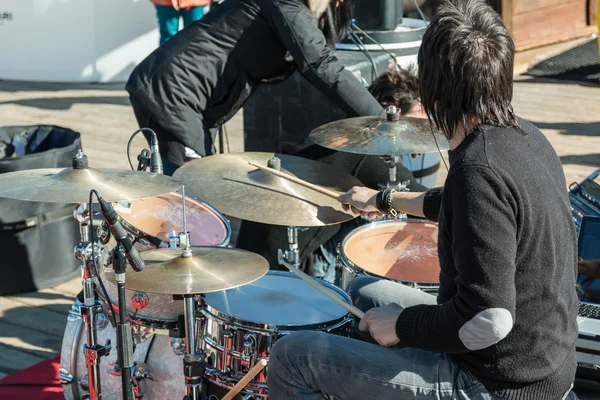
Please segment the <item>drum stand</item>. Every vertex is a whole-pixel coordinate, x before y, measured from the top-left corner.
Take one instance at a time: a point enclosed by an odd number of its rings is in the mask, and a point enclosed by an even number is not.
[[[299,251],[298,242],[298,227],[295,227],[287,227],[288,237],[288,243],[289,249],[284,252],[283,250],[279,249],[278,252],[278,260],[279,264],[284,266],[289,265],[299,269],[300,263]]]
[[[201,400],[203,389],[202,381],[205,375],[206,365],[205,355],[203,351],[198,352],[198,348],[196,338],[196,306],[195,295],[191,294],[187,294],[183,296],[184,301],[185,341],[185,352],[183,360],[183,369],[187,393],[183,400]],[[185,258],[193,256],[190,247],[190,236],[187,230],[186,209],[185,188],[182,184],[183,226],[183,232],[179,236],[178,244],[182,247],[182,252],[181,256]],[[171,246],[174,246],[172,241]]]
[[[380,156],[380,158],[386,162],[389,166],[389,181],[384,185],[380,185],[384,188],[394,189],[399,192],[406,192],[411,191],[407,188],[411,181],[397,182],[397,167],[401,162],[401,156],[395,155],[391,156]],[[407,215],[405,214],[398,213],[397,217],[387,216],[383,219],[407,219]]]
[[[81,261],[83,284],[83,291],[84,303],[80,308],[80,312],[85,324],[86,340],[86,345],[84,345],[84,351],[88,375],[88,388],[90,400],[98,400],[102,398],[100,374],[100,358],[108,355],[112,347],[109,339],[104,345],[98,344],[97,333],[97,315],[102,313],[102,306],[96,302],[95,291],[95,285],[89,272],[94,273],[95,269],[89,266],[97,261],[92,259],[92,246],[96,246],[95,252],[97,258],[101,258],[102,253],[95,243],[91,243],[89,235],[91,206],[86,203],[78,205],[74,213],[75,218],[79,224],[81,239],[74,249],[75,257]]]

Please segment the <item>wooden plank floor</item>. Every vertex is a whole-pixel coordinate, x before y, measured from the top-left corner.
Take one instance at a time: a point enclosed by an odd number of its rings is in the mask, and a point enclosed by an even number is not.
[[[128,136],[138,128],[122,85],[105,85],[83,84],[76,85],[0,82],[0,125],[54,124],[70,128],[82,134],[83,147],[90,159],[90,164],[95,167],[128,168],[125,152]],[[564,166],[567,183],[579,181],[600,166],[600,88],[572,83],[543,81],[519,77],[515,83],[514,107],[517,114],[539,126],[554,146]],[[59,354],[68,311],[80,289],[80,281],[76,279],[51,289],[0,298],[0,377]],[[242,113],[238,114],[228,125],[229,139],[232,151],[243,151]],[[137,156],[144,142],[141,137],[134,142],[133,157]],[[586,393],[584,399],[600,398]],[[442,184],[445,173],[439,177]]]

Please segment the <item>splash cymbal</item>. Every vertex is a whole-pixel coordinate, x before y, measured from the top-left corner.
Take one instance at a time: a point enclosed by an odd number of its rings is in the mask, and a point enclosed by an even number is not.
[[[441,132],[431,126],[428,120],[418,118],[402,117],[395,121],[388,121],[386,117],[357,117],[334,121],[323,125],[313,130],[310,135],[311,140],[321,146],[335,150],[345,152],[369,155],[396,155],[425,153],[449,149],[448,142]]]
[[[267,166],[268,160],[275,156],[281,160],[281,172],[288,173],[303,180],[341,194],[354,186],[362,186],[361,182],[352,176],[325,164],[295,156],[260,152],[234,153],[220,154],[192,161],[184,165],[175,172],[174,176],[184,184],[187,191],[201,198],[218,209],[224,214],[237,218],[271,225],[309,227],[330,225],[344,222],[356,218],[353,214],[345,212],[338,201],[324,194],[260,170],[248,164],[250,162]]]
[[[125,288],[130,290],[150,293],[179,295],[209,293],[237,287],[253,282],[267,273],[269,269],[269,264],[261,255],[238,249],[215,247],[191,247],[192,257],[181,257],[182,249],[160,249],[141,252],[140,254],[145,263],[145,268],[140,272],[134,272],[129,268],[126,275]],[[102,273],[103,278],[117,285],[113,269],[107,269]]]

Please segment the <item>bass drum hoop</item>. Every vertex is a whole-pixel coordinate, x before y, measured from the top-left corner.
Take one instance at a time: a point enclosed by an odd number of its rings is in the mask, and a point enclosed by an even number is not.
[[[264,334],[284,334],[293,332],[306,330],[321,331],[329,329],[334,326],[341,326],[347,322],[349,314],[348,312],[335,319],[306,325],[298,325],[272,324],[249,321],[243,319],[220,311],[214,308],[204,301],[203,306],[199,312],[206,318],[217,322],[221,325],[229,325],[233,329],[242,329]],[[316,279],[320,283],[326,287],[341,295],[343,300],[351,304],[350,296],[340,288],[330,283],[320,279]],[[295,279],[300,279],[290,272],[280,271],[269,271],[267,275],[283,276]]]
[[[356,228],[346,235],[341,244],[338,252],[344,266],[358,276],[365,276],[374,277],[386,280],[394,281],[413,288],[425,291],[436,291],[439,287],[439,282],[426,282],[408,281],[391,278],[370,272],[364,268],[357,265],[348,258],[345,251],[346,245],[349,240],[357,234],[374,229],[378,226],[389,224],[407,223],[410,224],[436,224],[435,222],[427,220],[411,219],[402,219],[400,220],[387,220],[375,221],[365,225]]]

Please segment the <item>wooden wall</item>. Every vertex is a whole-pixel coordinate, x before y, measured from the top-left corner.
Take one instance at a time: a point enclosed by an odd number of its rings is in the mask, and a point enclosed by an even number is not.
[[[595,11],[597,0],[501,0],[500,9],[505,23],[512,35],[517,51],[552,44],[590,35],[597,31]]]

